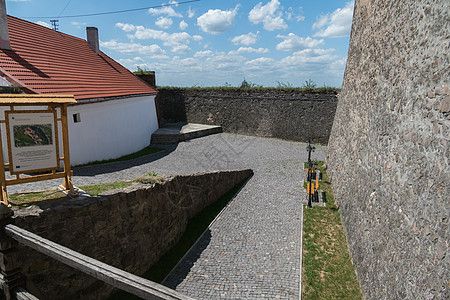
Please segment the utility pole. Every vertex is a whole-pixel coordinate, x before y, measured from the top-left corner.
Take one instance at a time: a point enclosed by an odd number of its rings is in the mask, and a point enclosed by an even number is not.
[[[55,19],[51,20],[50,21],[52,25],[52,29],[56,31],[58,31],[59,23],[58,25],[59,20]]]

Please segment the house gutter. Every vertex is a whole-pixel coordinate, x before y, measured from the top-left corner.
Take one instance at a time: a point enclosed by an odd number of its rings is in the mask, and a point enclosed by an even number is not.
[[[77,100],[77,104],[71,104],[74,105],[79,105],[91,103],[96,103],[109,101],[116,100],[131,98],[139,97],[152,96],[156,96],[157,92],[153,92],[155,93],[137,94],[128,95],[109,97],[92,98],[84,99],[75,99]]]

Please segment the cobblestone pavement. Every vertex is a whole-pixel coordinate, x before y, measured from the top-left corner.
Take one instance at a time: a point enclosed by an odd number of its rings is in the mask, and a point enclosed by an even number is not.
[[[211,146],[224,156],[222,162],[228,161],[233,167],[248,167],[253,169],[255,174],[185,257],[166,279],[164,284],[196,299],[299,299],[300,276],[301,235],[302,209],[301,202],[306,196],[302,187],[303,183],[302,164],[308,157],[304,144],[270,139],[224,136],[222,142],[212,141]],[[312,158],[323,159],[323,151],[317,151]],[[228,146],[236,150],[228,152]]]
[[[303,181],[302,164],[307,158],[306,145],[302,143],[229,134],[217,134],[180,143],[176,146],[168,147],[165,151],[123,163],[78,168],[74,170],[73,182],[77,185],[132,179],[147,172],[156,172],[160,174],[183,174],[201,171],[224,169],[249,168],[253,169],[255,174],[203,235],[198,242],[165,280],[164,284],[196,299],[299,299],[300,282],[301,228],[302,209],[301,202],[306,196],[302,187]],[[39,190],[59,185],[61,180],[21,185],[21,190]],[[311,158],[323,161],[325,149],[319,146]],[[10,186],[7,191],[17,191],[19,186]]]

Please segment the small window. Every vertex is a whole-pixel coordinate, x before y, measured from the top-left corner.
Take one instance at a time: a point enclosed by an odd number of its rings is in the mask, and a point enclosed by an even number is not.
[[[77,114],[73,114],[73,119],[74,123],[82,122],[81,121],[80,113],[75,113]]]

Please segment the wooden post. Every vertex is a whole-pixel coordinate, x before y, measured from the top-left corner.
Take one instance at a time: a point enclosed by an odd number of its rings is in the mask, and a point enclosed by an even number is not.
[[[25,285],[21,272],[20,261],[16,247],[18,243],[16,241],[5,234],[4,227],[12,222],[12,218],[13,213],[11,209],[4,204],[0,204],[0,273],[2,276],[2,287],[6,300],[15,299],[14,294],[14,290]]]
[[[3,145],[1,135],[1,126],[0,129],[0,167],[4,169],[0,170],[0,186],[1,184],[0,190],[1,188],[0,195],[0,201],[6,205],[8,205],[8,201],[6,188],[6,184],[5,167],[3,153]]]
[[[69,145],[68,127],[67,114],[67,104],[62,104],[60,107],[61,111],[62,139],[64,158],[64,171],[65,175],[64,180],[64,188],[68,191],[70,195],[74,196],[78,196],[74,189],[73,185],[71,181],[70,156]]]

